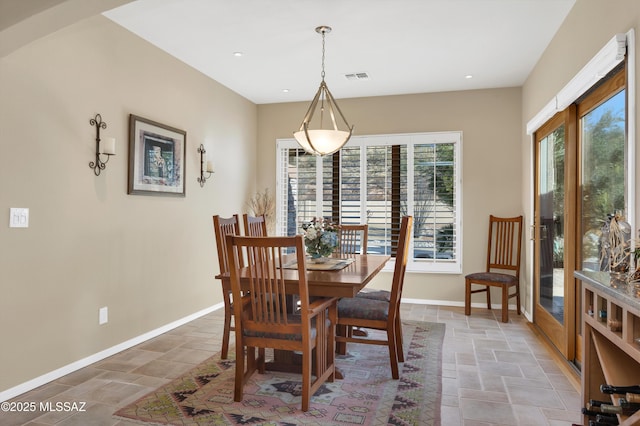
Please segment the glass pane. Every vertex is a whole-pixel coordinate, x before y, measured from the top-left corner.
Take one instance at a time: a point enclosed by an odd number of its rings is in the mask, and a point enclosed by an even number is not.
[[[453,259],[455,243],[454,226],[455,217],[454,194],[454,144],[427,144],[414,146],[414,258],[429,259]]]
[[[625,211],[625,93],[623,90],[581,118],[582,164],[582,268],[588,270],[605,270],[606,260],[601,266],[601,243],[600,239],[602,227],[616,211]]]
[[[391,204],[390,200],[391,192],[391,146],[370,146],[366,148],[366,208],[367,222],[369,225],[369,236],[368,253],[374,253],[391,255],[391,234],[390,230],[391,220]]]
[[[289,149],[287,165],[287,210],[287,220],[286,235],[296,235],[300,233],[300,227],[302,223],[310,220],[316,216],[316,157],[307,153],[303,150],[299,149]]]
[[[565,195],[564,186],[565,132],[562,126],[540,141],[539,156],[540,167],[539,174],[540,241],[540,271],[540,279],[539,304],[561,323],[564,323],[564,201]]]
[[[322,217],[332,221],[338,221],[338,217],[334,217],[332,209],[333,207],[334,188],[333,173],[333,155],[328,155],[330,156],[321,157],[322,169]]]
[[[362,218],[361,211],[361,187],[360,164],[360,147],[346,147],[341,150],[341,166],[340,170],[341,178],[340,222],[346,224],[357,224],[366,223],[366,218]]]

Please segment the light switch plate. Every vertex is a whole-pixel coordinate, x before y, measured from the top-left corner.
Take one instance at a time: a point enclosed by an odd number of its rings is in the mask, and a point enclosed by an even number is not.
[[[10,222],[9,226],[13,228],[28,228],[29,222],[29,208],[10,208]]]
[[[103,307],[99,309],[99,325],[102,325],[107,323],[108,321],[108,307]]]

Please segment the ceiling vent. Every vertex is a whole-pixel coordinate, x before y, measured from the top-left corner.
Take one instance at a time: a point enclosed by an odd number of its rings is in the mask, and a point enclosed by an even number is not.
[[[346,79],[351,81],[352,80],[367,80],[369,79],[369,75],[365,72],[362,72],[358,73],[353,73],[345,74]]]

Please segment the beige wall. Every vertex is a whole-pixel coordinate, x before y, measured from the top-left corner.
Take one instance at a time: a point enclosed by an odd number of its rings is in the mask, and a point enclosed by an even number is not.
[[[171,57],[103,17],[96,15],[27,45],[0,59],[0,284],[1,364],[0,392],[221,302],[220,286],[213,279],[217,264],[211,217],[215,212],[226,216],[242,210],[255,185],[257,106]],[[186,130],[186,198],[127,195],[128,114],[134,114]],[[96,177],[88,165],[95,151],[95,129],[88,122],[98,112],[108,126],[101,134],[117,138],[117,155],[111,158],[101,176]],[[200,161],[196,150],[200,143],[205,143],[216,166],[217,172],[202,189],[195,180]],[[26,229],[8,228],[10,207],[30,208],[30,226]],[[109,324],[98,326],[98,310],[105,305],[109,308]]]
[[[526,123],[552,99],[608,41],[618,33],[625,33],[634,27],[637,38],[640,27],[640,3],[636,0],[578,0],[568,16],[523,86],[522,95],[522,155],[522,201],[523,209],[528,215],[528,224],[531,224],[532,202],[532,154],[533,150],[531,138],[524,134]],[[526,273],[529,277],[532,273],[531,242],[528,242]],[[638,70],[638,48],[635,49],[635,66]],[[640,198],[636,197],[636,212],[640,212]],[[636,110],[635,120],[638,124],[640,110]],[[634,163],[640,164],[640,152]],[[639,181],[636,177],[636,187],[640,188]],[[639,222],[636,217],[636,229]],[[636,86],[638,80],[636,75]]]
[[[351,124],[355,125],[354,133],[360,135],[441,131],[463,131],[462,172],[463,274],[427,274],[407,273],[403,297],[411,299],[423,299],[445,304],[464,304],[464,274],[484,269],[488,214],[507,215],[518,215],[522,213],[520,192],[522,186],[521,163],[521,135],[520,118],[521,92],[519,88],[501,89],[338,100],[340,107]],[[258,166],[258,181],[275,189],[275,141],[279,138],[290,138],[299,125],[308,107],[308,103],[258,105],[258,155],[261,160]],[[390,288],[391,274],[382,274],[372,285],[381,288]]]
[[[308,102],[257,106],[173,59],[102,17],[93,17],[27,45],[22,37],[0,60],[0,201],[0,277],[1,364],[0,392],[220,302],[219,289],[211,277],[217,271],[210,215],[242,211],[246,198],[256,189],[275,188],[275,139],[290,137],[305,113]],[[459,275],[408,274],[405,289],[405,297],[461,304],[463,296],[463,275],[482,268],[488,214],[523,214],[530,221],[531,203],[531,142],[524,132],[525,123],[615,34],[639,26],[640,4],[635,0],[579,0],[523,88],[339,100],[341,107],[359,135],[454,130],[463,131],[463,274]],[[187,130],[187,195],[184,199],[127,195],[127,119],[131,113]],[[109,125],[104,135],[118,138],[118,154],[99,178],[87,166],[93,155],[95,131],[87,121],[99,112]],[[216,161],[217,174],[202,188],[195,182],[197,164],[196,147],[204,142]],[[29,229],[7,228],[9,207],[30,207],[31,221]],[[98,308],[109,306],[110,322],[98,327]],[[523,284],[525,306],[531,305],[531,284],[528,277]],[[373,285],[387,288],[391,276],[384,273]]]

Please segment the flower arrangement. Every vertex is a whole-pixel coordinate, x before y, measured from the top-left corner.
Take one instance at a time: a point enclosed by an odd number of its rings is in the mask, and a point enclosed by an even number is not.
[[[336,247],[338,247],[338,226],[320,217],[312,219],[310,222],[303,223],[302,226],[305,246],[308,254],[313,258],[327,257],[332,254]]]

